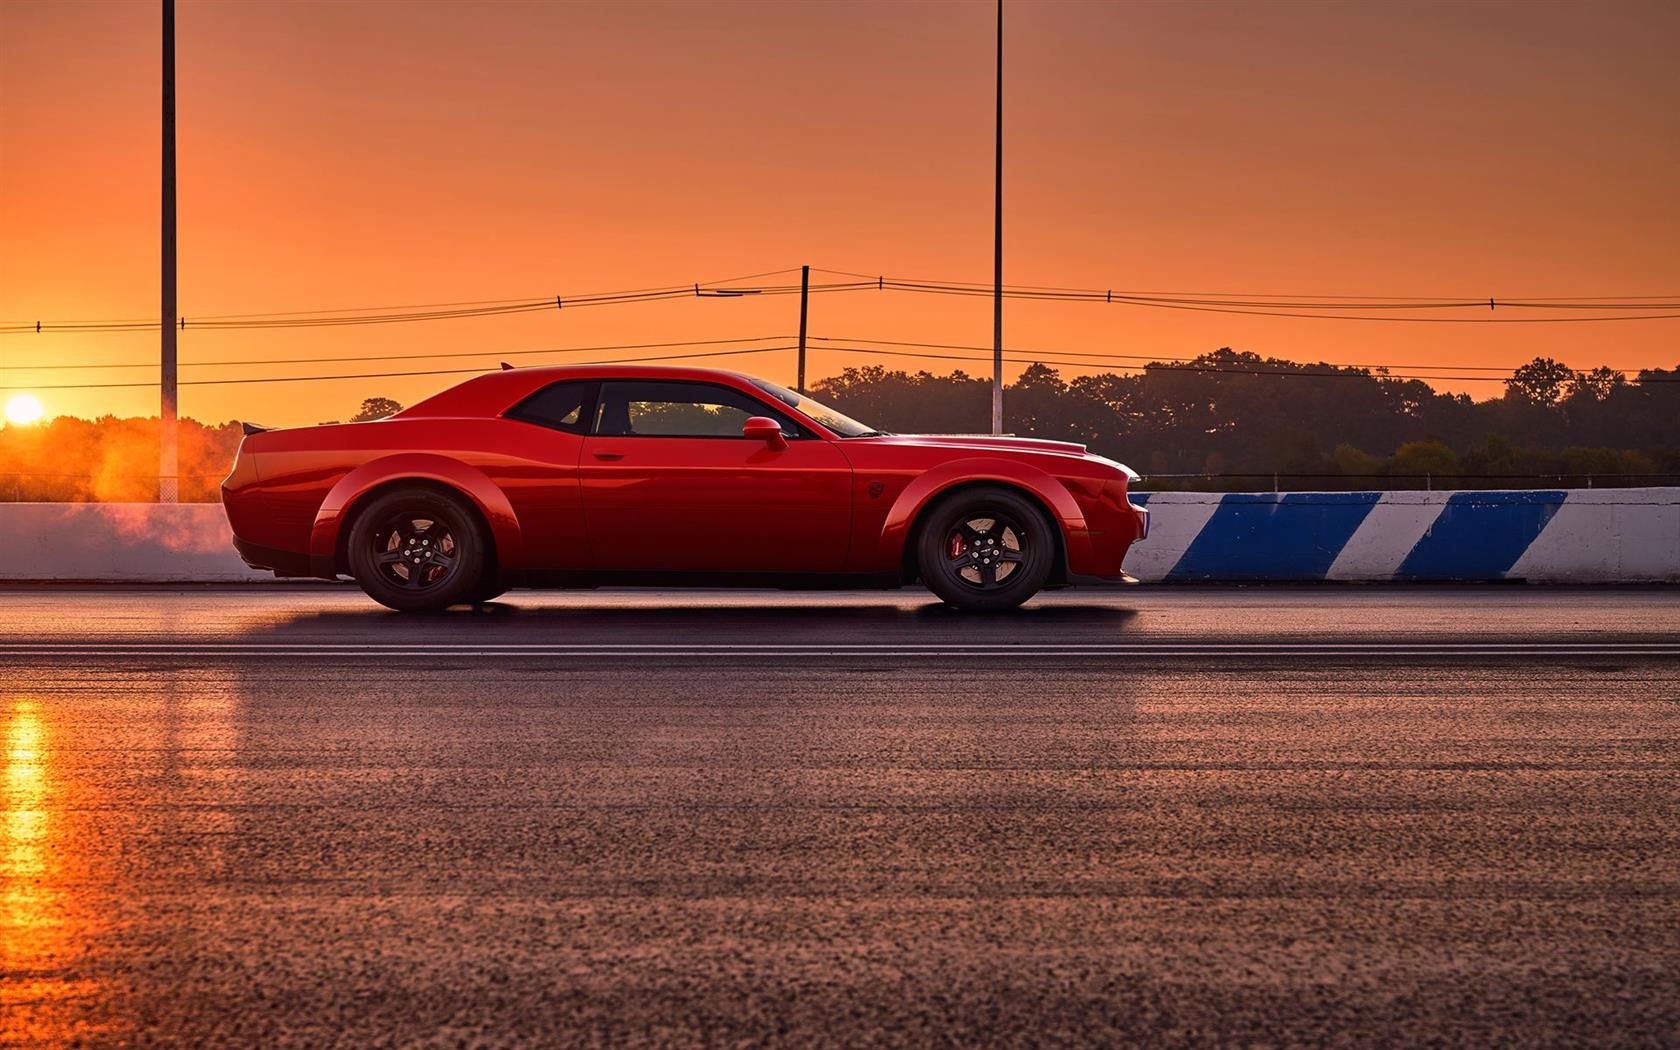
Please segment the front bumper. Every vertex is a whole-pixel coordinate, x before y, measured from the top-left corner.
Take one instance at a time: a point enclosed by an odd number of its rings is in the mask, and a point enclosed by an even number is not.
[[[1083,535],[1071,536],[1067,552],[1066,577],[1069,583],[1101,580],[1115,582],[1125,580],[1123,561],[1131,545],[1147,535],[1149,528],[1148,509],[1134,504],[1128,499],[1128,487],[1125,478],[1065,479],[1079,504],[1085,520]]]

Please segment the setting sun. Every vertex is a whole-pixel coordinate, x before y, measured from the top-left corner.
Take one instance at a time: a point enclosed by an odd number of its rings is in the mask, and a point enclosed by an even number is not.
[[[15,395],[7,401],[4,412],[6,421],[13,424],[26,425],[35,423],[42,418],[44,411],[41,401],[33,395],[24,393]]]

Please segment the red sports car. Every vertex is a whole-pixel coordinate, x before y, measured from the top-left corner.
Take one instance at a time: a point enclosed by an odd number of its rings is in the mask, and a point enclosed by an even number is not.
[[[598,366],[515,368],[478,376],[377,422],[269,430],[249,425],[223,494],[237,549],[248,564],[283,576],[354,577],[372,598],[396,610],[421,610],[489,600],[511,587],[619,584],[900,585],[918,578],[947,603],[967,609],[1013,608],[1046,586],[1122,578],[1122,558],[1147,529],[1147,511],[1128,502],[1129,469],[1072,443],[1006,437],[893,435],[877,431],[811,399],[760,379],[714,369]]]

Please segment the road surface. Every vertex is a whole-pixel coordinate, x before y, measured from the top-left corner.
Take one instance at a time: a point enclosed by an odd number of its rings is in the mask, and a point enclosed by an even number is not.
[[[0,719],[6,770],[0,785],[0,1045],[1041,1045],[1674,1045],[1680,1018],[1680,591],[1662,589],[1416,588],[1150,588],[1053,594],[1013,616],[948,614],[919,592],[804,594],[598,592],[520,596],[486,611],[398,617],[339,587],[172,589],[20,588],[0,591]]]

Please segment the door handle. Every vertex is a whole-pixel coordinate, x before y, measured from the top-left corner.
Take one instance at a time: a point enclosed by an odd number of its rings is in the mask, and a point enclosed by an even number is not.
[[[593,453],[595,458],[602,460],[615,461],[624,458],[623,453],[607,451],[597,451]]]

